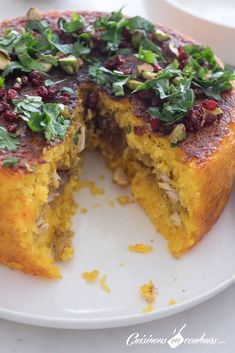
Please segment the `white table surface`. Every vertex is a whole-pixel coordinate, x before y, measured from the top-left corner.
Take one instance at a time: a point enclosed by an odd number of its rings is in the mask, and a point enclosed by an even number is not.
[[[234,333],[235,321],[234,299],[235,295],[235,285],[234,285],[212,299],[192,309],[168,318],[145,324],[121,328],[101,330],[64,330],[34,327],[15,323],[0,319],[0,353],[67,353],[99,353],[146,352],[168,352],[172,351],[168,344],[135,345],[127,346],[126,341],[129,335],[136,333],[142,335],[157,337],[172,337],[174,329],[179,330],[186,322],[186,326],[182,333],[184,337],[194,338],[199,337],[205,332],[207,337],[214,337],[226,342],[222,345],[191,345],[181,344],[176,350],[180,352],[221,353],[231,353],[235,351],[235,337]],[[101,10],[106,11],[115,10],[126,4],[125,13],[133,15],[138,14],[153,20],[172,25],[174,21],[162,0],[117,0],[113,1],[107,0],[44,0],[33,1],[29,0],[0,0],[1,9],[0,18],[5,18],[24,14],[29,7],[35,5],[44,10],[62,9]]]

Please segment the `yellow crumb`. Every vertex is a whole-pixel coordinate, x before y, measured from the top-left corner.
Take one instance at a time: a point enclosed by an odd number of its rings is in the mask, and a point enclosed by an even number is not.
[[[78,181],[77,190],[78,191],[79,191],[83,188],[89,188],[91,194],[95,196],[98,195],[102,195],[104,194],[104,190],[100,188],[97,187],[94,181],[88,180],[84,181]]]
[[[108,203],[109,206],[113,208],[114,206],[115,208],[115,202],[113,200],[109,200]]]
[[[120,267],[122,267],[123,269],[124,265],[123,263],[122,263],[120,263]]]
[[[88,209],[86,208],[80,208],[80,212],[83,214],[87,213],[88,211]]]
[[[133,197],[126,195],[123,195],[119,196],[116,198],[117,202],[121,204],[121,205],[125,205],[131,203],[135,202],[134,201]]]
[[[82,278],[86,280],[89,283],[94,283],[96,280],[99,274],[99,271],[94,269],[93,271],[89,272],[83,272],[82,274]]]
[[[144,253],[148,253],[152,251],[153,249],[153,247],[149,245],[145,245],[140,243],[138,243],[134,245],[130,245],[128,246],[128,250],[129,250],[133,252]]]
[[[93,208],[97,208],[101,206],[100,205],[99,203],[96,203],[92,205]]]
[[[73,257],[74,253],[74,249],[72,247],[68,246],[66,247],[65,247],[61,256],[60,260],[64,262],[68,261],[69,259]]]
[[[145,306],[142,311],[143,313],[147,313],[153,311],[154,310],[154,306],[150,304],[146,306]]]
[[[169,305],[175,305],[176,303],[177,302],[173,299],[172,298],[169,302]]]
[[[106,284],[106,280],[107,276],[105,274],[103,277],[102,275],[102,279],[101,277],[99,284],[100,282],[100,287],[106,292],[108,293],[112,291],[111,290],[110,287]]]
[[[105,177],[104,175],[100,175],[99,178],[100,181],[102,181],[106,178]]]
[[[147,301],[145,302],[151,303],[155,300],[156,296],[155,290],[155,286],[153,282],[152,281],[148,281],[150,282],[141,286],[139,292],[140,290],[140,295]]]

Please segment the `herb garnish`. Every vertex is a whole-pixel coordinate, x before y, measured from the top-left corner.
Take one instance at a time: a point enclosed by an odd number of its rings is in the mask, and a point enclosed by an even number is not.
[[[43,132],[45,137],[48,143],[57,139],[62,139],[65,137],[66,131],[69,125],[70,125],[70,121],[64,119],[63,114],[64,106],[60,104],[56,103],[44,103],[40,96],[27,96],[23,99],[17,99],[13,100],[15,107],[15,111],[20,115],[22,119],[26,121],[28,126],[32,131],[37,132]]]
[[[5,159],[4,159],[2,163],[3,167],[7,167],[6,168],[12,167],[19,163],[20,160],[17,158],[10,157]]]
[[[15,134],[9,133],[5,128],[1,127],[0,128],[0,149],[5,149],[12,152],[15,151],[16,151],[18,144],[19,146],[19,141],[16,137]]]

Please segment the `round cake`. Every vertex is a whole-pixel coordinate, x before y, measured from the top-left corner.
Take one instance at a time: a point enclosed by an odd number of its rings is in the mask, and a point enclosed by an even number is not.
[[[28,11],[27,16],[4,21],[0,25],[0,248],[0,262],[28,273],[51,278],[61,277],[57,262],[69,260],[73,255],[71,219],[77,208],[72,195],[78,184],[83,149],[99,148],[113,172],[113,179],[120,185],[130,184],[133,196],[140,204],[156,228],[168,241],[169,249],[173,256],[179,257],[194,246],[208,231],[217,220],[226,204],[235,175],[235,95],[233,87],[234,73],[220,62],[210,48],[163,26],[157,26],[138,16],[127,18],[120,10],[109,14],[93,12],[58,12],[42,13],[34,7]]]

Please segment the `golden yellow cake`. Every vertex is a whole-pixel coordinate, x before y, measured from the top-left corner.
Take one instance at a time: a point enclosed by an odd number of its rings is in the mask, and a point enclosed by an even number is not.
[[[99,148],[113,172],[113,179],[120,185],[130,184],[134,198],[140,203],[156,228],[168,241],[170,252],[177,258],[195,245],[208,231],[217,220],[226,204],[232,185],[235,173],[235,92],[232,86],[233,72],[219,64],[210,48],[200,45],[170,29],[154,25],[139,16],[127,18],[119,11],[110,14],[92,13],[53,12],[42,14],[36,9],[30,9],[27,16],[2,22],[0,38],[0,165],[0,262],[28,273],[51,278],[61,277],[57,262],[66,261],[73,256],[71,218],[77,208],[72,198],[79,179],[81,151],[85,148]]]

